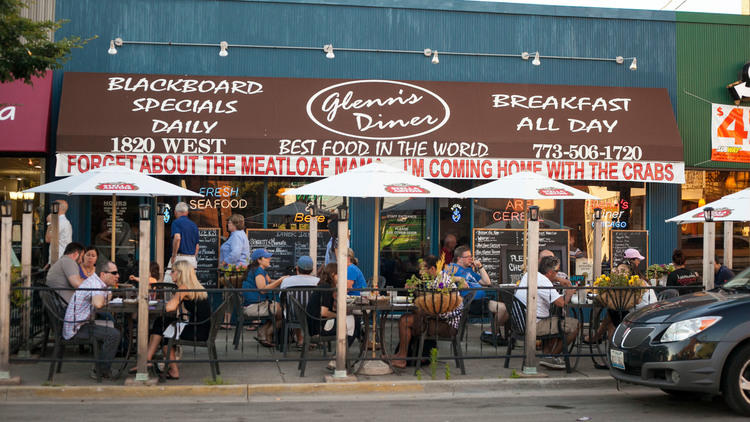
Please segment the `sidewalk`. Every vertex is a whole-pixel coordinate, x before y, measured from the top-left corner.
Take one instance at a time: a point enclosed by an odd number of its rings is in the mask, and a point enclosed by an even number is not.
[[[420,381],[412,366],[393,374],[380,376],[356,375],[356,382],[325,383],[325,377],[333,372],[326,369],[327,360],[308,361],[305,377],[300,377],[296,361],[284,360],[281,352],[259,346],[249,331],[243,340],[242,349],[235,351],[232,347],[229,332],[217,339],[219,359],[275,359],[267,362],[232,362],[220,363],[221,375],[218,383],[212,383],[208,363],[189,363],[190,359],[207,359],[206,349],[184,347],[179,380],[172,380],[152,386],[125,386],[125,379],[134,376],[125,374],[119,380],[105,380],[100,384],[88,377],[90,363],[64,362],[61,373],[56,374],[52,383],[46,382],[50,362],[11,364],[11,376],[21,376],[22,386],[0,387],[0,401],[18,401],[66,399],[105,399],[135,397],[156,399],[165,397],[186,398],[195,397],[245,401],[260,397],[299,396],[314,394],[360,394],[364,393],[451,394],[458,392],[477,392],[500,389],[555,388],[563,387],[580,388],[614,386],[614,381],[605,370],[595,369],[590,357],[579,357],[577,368],[569,374],[564,370],[552,370],[538,365],[538,373],[547,374],[546,378],[519,378],[523,349],[516,347],[508,369],[503,368],[505,358],[491,358],[505,353],[506,347],[495,348],[479,341],[480,326],[473,326],[469,332],[470,341],[465,354],[484,358],[464,360],[467,374],[462,376],[453,359],[439,358],[433,381],[430,366],[422,366]],[[68,348],[65,356],[71,359],[84,359],[89,355],[79,355],[76,348]],[[439,343],[440,351],[447,354],[450,349],[448,343]],[[350,356],[356,355],[360,346],[356,343],[350,351]],[[314,358],[322,358],[321,351],[312,351],[309,355]],[[297,358],[299,351],[289,351],[288,359]],[[132,359],[128,367],[135,365]]]

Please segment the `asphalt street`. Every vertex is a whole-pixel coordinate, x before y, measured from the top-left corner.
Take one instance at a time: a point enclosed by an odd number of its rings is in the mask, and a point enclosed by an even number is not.
[[[547,391],[455,393],[435,396],[353,395],[325,396],[264,397],[247,403],[186,401],[178,399],[145,403],[101,401],[10,403],[0,405],[0,414],[3,421],[78,421],[82,418],[111,421],[158,420],[200,421],[211,420],[243,421],[247,420],[282,421],[288,420],[319,421],[345,420],[350,421],[461,421],[466,420],[551,421],[672,421],[708,420],[715,421],[742,419],[730,410],[720,398],[695,400],[679,400],[653,389],[629,386],[622,391],[579,389]]]

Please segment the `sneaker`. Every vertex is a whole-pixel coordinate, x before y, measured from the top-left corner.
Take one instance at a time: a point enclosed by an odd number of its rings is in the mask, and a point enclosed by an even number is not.
[[[332,361],[329,361],[326,367],[329,370],[335,370],[336,368],[336,361],[334,360],[330,360]]]
[[[565,363],[563,359],[559,357],[549,357],[540,359],[540,365],[544,366],[551,369],[565,369],[566,367]]]
[[[112,370],[106,370],[108,371],[102,373],[101,378],[104,379],[112,379],[113,377],[111,371]],[[89,372],[89,377],[94,380],[97,380],[97,373],[96,369],[92,367]]]

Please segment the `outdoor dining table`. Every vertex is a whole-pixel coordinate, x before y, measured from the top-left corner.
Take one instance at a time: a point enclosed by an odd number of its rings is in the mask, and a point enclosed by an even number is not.
[[[135,328],[134,319],[132,316],[137,316],[138,312],[138,302],[133,299],[129,300],[117,301],[113,302],[111,301],[99,311],[103,312],[107,312],[113,315],[121,315],[121,336],[127,336],[127,347],[123,363],[117,373],[117,379],[121,376],[131,357],[137,336],[134,332]],[[165,309],[166,302],[162,301],[150,301],[148,306],[149,312],[149,326],[157,317],[168,316],[176,316],[176,311],[168,312]]]
[[[568,310],[578,321],[578,337],[575,343],[571,347],[571,351],[575,350],[576,354],[572,368],[576,368],[579,362],[580,354],[585,353],[585,349],[587,348],[595,368],[600,369],[607,369],[607,363],[605,358],[599,357],[602,361],[597,361],[598,355],[604,356],[605,351],[601,350],[601,345],[597,341],[586,343],[584,340],[587,335],[590,340],[594,338],[601,322],[601,316],[602,312],[605,308],[595,300],[595,294],[589,294],[580,300],[577,293],[572,297],[575,298],[565,305]]]
[[[365,360],[367,352],[371,349],[374,358],[382,359],[390,368],[395,373],[399,373],[392,365],[391,358],[385,338],[385,322],[390,314],[408,312],[412,311],[416,308],[413,303],[405,302],[394,302],[387,296],[380,296],[380,301],[367,296],[360,296],[355,298],[352,303],[347,303],[347,314],[351,314],[354,310],[359,310],[362,314],[364,321],[364,340],[360,349],[359,362],[359,367],[352,372],[358,372]],[[378,327],[374,330],[375,338],[375,342],[372,344],[373,328],[373,324]],[[378,343],[381,347],[375,347]]]

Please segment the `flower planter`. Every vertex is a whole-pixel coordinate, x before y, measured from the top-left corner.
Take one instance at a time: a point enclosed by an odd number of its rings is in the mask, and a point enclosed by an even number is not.
[[[452,292],[442,293],[426,292],[422,293],[415,299],[414,304],[421,312],[432,315],[437,315],[450,312],[456,309],[462,302],[462,298],[456,290]]]
[[[597,300],[605,307],[612,310],[628,310],[634,308],[641,300],[644,290],[640,288],[617,288],[607,289],[599,288],[598,293]]]
[[[246,277],[247,271],[231,271],[219,270],[219,286],[223,288],[241,288],[243,282]]]

